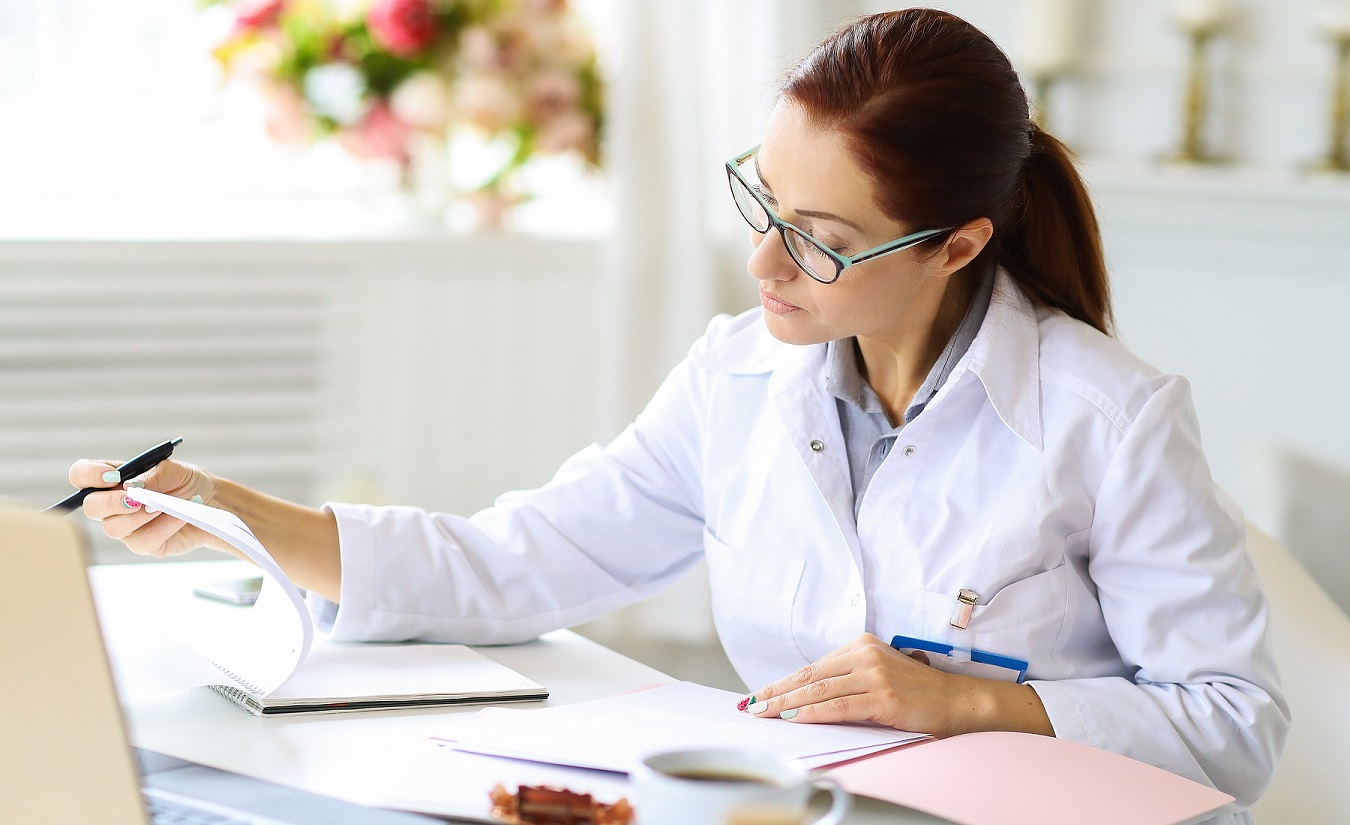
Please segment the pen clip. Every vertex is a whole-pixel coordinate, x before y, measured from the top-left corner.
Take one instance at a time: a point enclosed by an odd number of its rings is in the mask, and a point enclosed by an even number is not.
[[[970,589],[961,589],[956,597],[957,603],[949,622],[950,626],[958,630],[966,630],[968,626],[973,612],[973,608],[980,598],[980,594]]]

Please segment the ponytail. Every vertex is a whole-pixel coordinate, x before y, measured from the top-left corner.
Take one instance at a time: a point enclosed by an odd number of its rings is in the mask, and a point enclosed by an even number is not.
[[[1071,153],[1062,142],[1033,124],[1031,128],[1031,151],[1022,168],[1020,205],[1000,244],[1000,261],[1022,290],[1036,303],[1059,309],[1109,335],[1113,326],[1109,285],[1097,219],[1085,185],[1077,171]]]

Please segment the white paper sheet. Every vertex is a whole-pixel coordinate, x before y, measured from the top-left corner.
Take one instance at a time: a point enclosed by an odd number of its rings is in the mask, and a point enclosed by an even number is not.
[[[741,695],[686,682],[584,703],[534,710],[484,708],[467,726],[445,737],[457,739],[457,748],[465,751],[603,770],[630,772],[647,752],[683,748],[733,746],[775,752],[798,760],[810,767],[828,764],[927,737],[923,735],[865,724],[814,725],[759,718],[735,709]]]
[[[192,624],[180,628],[180,636],[193,650],[254,693],[267,694],[275,690],[292,676],[308,654],[314,638],[313,622],[302,595],[244,523],[233,513],[143,488],[130,487],[126,491],[127,497],[142,504],[150,512],[159,511],[183,520],[231,544],[258,566],[263,575],[263,585],[255,604],[238,612],[226,623],[211,621]],[[222,681],[218,679],[178,685],[188,687]]]

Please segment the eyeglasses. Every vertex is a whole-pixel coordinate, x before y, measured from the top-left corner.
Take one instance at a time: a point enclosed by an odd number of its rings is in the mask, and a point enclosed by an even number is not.
[[[794,262],[814,280],[827,284],[837,281],[844,270],[855,265],[906,249],[945,233],[951,232],[952,228],[921,230],[852,256],[841,255],[804,231],[782,220],[766,202],[763,194],[764,190],[753,164],[746,164],[761,148],[757,146],[725,163],[731,192],[742,216],[753,230],[765,235],[774,227],[782,234],[785,246]]]

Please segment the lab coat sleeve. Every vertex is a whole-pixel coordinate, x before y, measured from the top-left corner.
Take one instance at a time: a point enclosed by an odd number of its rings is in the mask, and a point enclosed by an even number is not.
[[[334,617],[330,608],[314,605],[315,617],[330,620],[333,638],[355,640],[423,640],[468,643],[510,643],[530,639],[543,632],[580,623],[652,594],[687,571],[701,555],[703,525],[699,444],[703,373],[685,362],[672,372],[642,414],[606,448],[592,446],[570,458],[544,488],[505,494],[493,506],[467,518],[412,508],[325,504],[337,518],[342,562],[341,604]]]
[[[1242,806],[1250,805],[1270,783],[1288,730],[1290,712],[1280,689],[1271,647],[1267,605],[1245,544],[1244,522],[1235,508],[1214,485],[1199,443],[1198,426],[1186,381],[1170,377],[1146,402],[1124,434],[1103,479],[1091,528],[1088,566],[1110,634],[1124,661],[1134,669],[1133,679],[1114,677],[1033,682],[1058,736],[1134,757],[1232,794]]]

